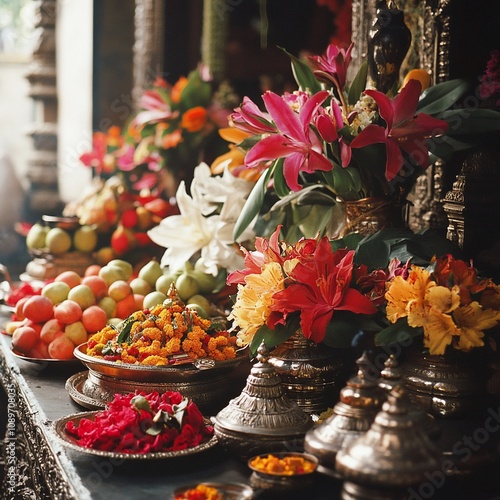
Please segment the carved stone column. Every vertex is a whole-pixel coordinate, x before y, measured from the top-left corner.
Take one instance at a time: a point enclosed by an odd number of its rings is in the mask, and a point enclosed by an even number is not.
[[[28,194],[28,207],[34,216],[58,212],[61,207],[58,191],[57,150],[57,105],[55,32],[57,0],[35,0],[37,4],[35,26],[36,42],[28,72],[26,76],[30,84],[29,96],[35,101],[35,114],[34,123],[29,133],[33,140],[33,152],[29,162],[27,175],[31,185]]]
[[[133,87],[133,95],[136,101],[138,97],[142,94],[143,90],[149,86],[158,74],[161,74],[163,69],[164,33],[164,0],[136,0],[135,19],[135,41],[133,49],[134,80]]]

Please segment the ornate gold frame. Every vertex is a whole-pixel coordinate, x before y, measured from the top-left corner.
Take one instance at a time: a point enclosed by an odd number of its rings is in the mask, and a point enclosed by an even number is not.
[[[407,60],[411,57],[412,65],[425,69],[430,73],[433,83],[438,83],[449,79],[450,29],[450,6],[453,0],[400,0],[396,3],[404,12],[412,32],[412,45]],[[430,227],[436,229],[445,229],[447,225],[447,218],[441,202],[444,197],[443,174],[444,165],[439,162],[430,167],[417,181],[416,188],[407,196],[410,203],[406,216],[407,222],[410,228],[417,231]],[[353,71],[357,70],[366,58],[368,34],[375,16],[377,0],[352,0],[352,40],[356,41],[353,51]]]

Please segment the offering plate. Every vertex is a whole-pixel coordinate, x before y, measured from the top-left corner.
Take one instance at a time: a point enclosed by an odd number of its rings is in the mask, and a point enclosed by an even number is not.
[[[81,384],[80,390],[83,395],[104,406],[111,401],[116,393],[126,394],[134,391],[149,392],[155,391],[161,393],[169,391],[176,391],[193,400],[203,411],[212,410],[227,403],[231,396],[227,377],[247,356],[246,352],[238,351],[236,359],[223,361],[202,360],[177,366],[149,366],[118,363],[87,355],[87,344],[85,343],[75,348],[74,354],[88,369],[87,379]]]

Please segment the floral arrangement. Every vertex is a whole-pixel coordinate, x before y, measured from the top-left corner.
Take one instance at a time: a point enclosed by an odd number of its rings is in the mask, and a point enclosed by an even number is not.
[[[337,219],[339,227],[343,216],[341,202],[376,197],[403,199],[424,169],[437,158],[448,159],[454,151],[468,148],[482,140],[487,132],[500,130],[500,112],[475,108],[462,109],[457,103],[468,91],[467,82],[452,80],[424,89],[422,82],[427,85],[431,79],[421,69],[408,73],[405,83],[396,95],[385,94],[367,85],[367,67],[364,63],[352,81],[347,79],[353,45],[345,50],[331,44],[322,56],[309,56],[307,63],[291,55],[293,71],[299,88],[296,92],[279,95],[270,91],[262,95],[264,110],[246,96],[231,116],[231,124],[241,135],[236,145],[241,152],[245,167],[260,170],[262,175],[249,196],[235,227],[236,239],[259,215],[262,223],[259,234],[268,236],[279,223],[287,229],[286,239],[297,241],[301,236],[312,237],[319,231],[325,233],[327,223]]]
[[[346,322],[359,328],[363,316],[375,314],[377,310],[374,304],[356,288],[354,283],[355,267],[353,263],[354,251],[345,249],[334,250],[328,238],[302,239],[293,245],[279,239],[280,225],[270,238],[256,237],[255,251],[243,250],[245,257],[245,269],[232,272],[228,277],[228,284],[238,284],[237,295],[229,319],[234,321],[239,345],[250,345],[250,352],[254,355],[261,342],[265,340],[267,347],[272,348],[293,335],[300,326],[305,337],[317,342],[323,341],[334,345],[338,329]]]
[[[144,190],[158,194],[166,192],[167,196],[172,196],[180,180],[191,175],[194,168],[199,162],[205,147],[210,147],[212,155],[217,155],[222,144],[217,129],[227,126],[227,118],[237,99],[228,85],[224,82],[215,90],[206,69],[201,66],[185,77],[181,77],[173,86],[159,76],[148,90],[143,91],[138,103],[139,111],[132,117],[124,132],[114,126],[105,132],[101,131],[93,134],[93,150],[80,156],[82,163],[94,169],[96,175],[107,176],[119,174],[125,181],[129,190],[139,191]]]
[[[198,358],[209,357],[217,361],[232,359],[236,357],[235,345],[236,339],[214,321],[202,318],[193,310],[186,308],[181,302],[174,302],[169,305],[159,305],[150,310],[136,311],[124,321],[120,331],[109,325],[89,338],[86,349],[88,355],[119,363],[159,366],[174,365],[193,361]]]
[[[156,392],[120,395],[116,394],[105,410],[96,413],[94,419],[82,418],[77,425],[72,419],[66,425],[66,432],[75,439],[80,446],[97,450],[130,454],[141,454],[177,451],[195,447],[210,439],[213,433],[213,427],[206,424],[200,411],[194,402],[185,398],[178,392],[168,391],[160,395]]]
[[[444,354],[448,346],[461,351],[467,352],[474,348],[484,346],[485,332],[500,324],[500,288],[490,278],[480,279],[475,268],[471,264],[456,258],[449,254],[435,260],[427,267],[400,263],[397,259],[392,260],[387,270],[377,270],[359,279],[358,283],[360,287],[369,293],[374,303],[380,304],[388,322],[394,325],[377,333],[375,340],[381,343],[402,340],[405,336],[423,333],[423,345],[429,349],[429,354]]]

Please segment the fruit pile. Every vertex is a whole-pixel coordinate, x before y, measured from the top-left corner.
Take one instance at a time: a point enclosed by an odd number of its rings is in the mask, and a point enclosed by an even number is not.
[[[223,313],[208,298],[225,283],[225,274],[215,277],[200,270],[200,263],[194,264],[187,263],[183,269],[173,272],[162,268],[156,260],[150,260],[136,272],[130,263],[122,259],[114,259],[103,266],[94,264],[86,268],[83,277],[73,271],[65,271],[57,275],[53,281],[44,285],[39,295],[22,296],[16,303],[13,320],[6,325],[6,332],[12,335],[12,344],[15,351],[29,357],[47,359],[72,359],[74,347],[87,341],[88,337],[109,325],[118,325],[135,312],[168,302],[168,292],[172,283],[176,287],[180,299],[184,301],[187,309],[194,310],[203,319]]]
[[[109,323],[118,323],[143,305],[136,303],[134,295],[128,282],[133,272],[132,266],[126,261],[116,260],[104,269],[97,265],[89,267],[82,278],[75,271],[66,271],[60,274],[51,282],[46,284],[42,289],[40,295],[26,296],[17,301],[13,320],[6,325],[6,332],[12,334],[12,347],[18,353],[32,358],[68,360],[73,358],[73,351],[75,347],[87,341],[89,335],[101,330]]]
[[[74,231],[70,231],[57,226],[52,228],[41,223],[35,223],[29,230],[26,239],[26,245],[28,250],[44,252],[54,255],[61,255],[73,250],[85,253],[91,253],[96,248],[98,241],[98,236],[96,230],[91,225],[83,225],[79,227]]]

